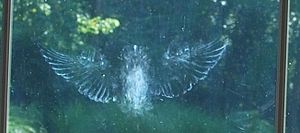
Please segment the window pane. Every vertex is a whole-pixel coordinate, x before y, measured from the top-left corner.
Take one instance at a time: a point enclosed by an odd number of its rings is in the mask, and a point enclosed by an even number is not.
[[[242,1],[228,0],[189,0],[181,1],[167,0],[163,1],[159,0],[144,1],[134,0],[121,1],[117,0],[92,0],[88,1],[76,0],[58,0],[54,1],[32,0],[14,0],[14,13],[12,71],[10,98],[9,132],[19,132],[61,132],[80,133],[85,132],[120,133],[151,132],[230,133],[274,133],[274,113],[278,34],[278,9],[279,3],[275,0],[262,1],[246,0]]]
[[[288,95],[287,102],[288,100],[287,109],[287,133],[293,133],[300,132],[300,81],[299,83],[300,75],[300,43],[299,45],[300,39],[300,20],[299,22],[300,16],[300,2],[296,0],[291,0],[290,15],[290,20],[289,24],[290,28],[289,35],[289,44],[288,75]]]

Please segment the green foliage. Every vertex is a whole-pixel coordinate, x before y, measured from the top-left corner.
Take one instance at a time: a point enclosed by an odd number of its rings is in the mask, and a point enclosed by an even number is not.
[[[120,22],[116,19],[110,18],[102,19],[101,17],[97,17],[91,18],[89,16],[85,16],[83,15],[77,14],[78,32],[86,34],[86,33],[99,34],[101,31],[104,35],[105,34],[113,33],[114,29],[120,26]]]
[[[55,49],[71,50],[76,50],[87,47],[89,40],[100,33],[103,35],[112,34],[116,28],[120,26],[119,20],[114,18],[102,18],[98,16],[93,18],[91,18],[86,8],[91,6],[89,2],[77,0],[73,1],[57,0],[58,1],[30,0],[15,0],[13,9],[14,13],[13,22],[14,20],[14,30],[13,28],[14,40],[16,42],[21,41],[25,45],[33,45],[32,40],[48,47],[51,47]]]
[[[274,133],[274,125],[272,125],[266,121],[262,119],[261,118],[258,111],[241,111],[243,112],[239,112],[231,113],[227,118],[230,122],[232,126],[233,127],[234,127],[236,132],[251,133]]]
[[[127,133],[165,133],[169,132],[176,133],[199,133],[200,130],[203,133],[222,133],[226,132],[239,133],[242,131],[245,133],[272,133],[274,129],[269,123],[261,119],[257,113],[248,112],[244,112],[244,114],[238,114],[225,119],[220,116],[213,116],[210,114],[205,112],[202,108],[195,106],[187,106],[179,104],[175,102],[168,101],[161,103],[155,104],[153,110],[150,111],[140,116],[133,116],[128,112],[124,113],[119,109],[118,105],[112,104],[100,105],[102,104],[92,104],[87,101],[80,101],[78,100],[60,108],[58,112],[51,117],[51,122],[55,124],[55,132],[71,132],[73,133],[92,132]],[[244,130],[237,128],[237,126],[243,126]],[[249,114],[247,118],[243,118],[245,114]]]
[[[11,106],[9,110],[10,112],[10,114],[8,124],[8,133],[47,133],[47,131],[41,122],[41,118],[40,113],[35,107],[36,106],[23,107]]]

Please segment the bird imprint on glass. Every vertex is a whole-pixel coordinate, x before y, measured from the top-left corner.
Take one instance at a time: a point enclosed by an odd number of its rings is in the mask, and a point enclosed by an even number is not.
[[[94,49],[82,51],[80,55],[69,55],[41,46],[40,51],[48,64],[50,64],[55,73],[63,78],[67,81],[73,83],[77,88],[79,93],[86,96],[93,101],[105,103],[112,102],[120,103],[123,110],[127,112],[133,112],[136,114],[140,114],[152,108],[151,99],[152,101],[154,96],[160,96],[168,98],[173,98],[182,95],[191,90],[198,81],[205,79],[210,71],[218,62],[221,58],[229,44],[228,39],[218,39],[205,44],[199,42],[191,44],[187,43],[180,43],[175,41],[171,42],[158,58],[150,58],[151,50],[143,46],[129,44],[122,49],[118,58],[113,61],[109,60],[101,51],[97,51]],[[113,67],[115,61],[119,61],[121,67]]]

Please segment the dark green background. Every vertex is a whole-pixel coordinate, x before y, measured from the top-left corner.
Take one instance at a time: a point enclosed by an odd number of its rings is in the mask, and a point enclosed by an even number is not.
[[[41,123],[42,127],[50,132],[196,132],[242,132],[242,128],[246,132],[272,132],[274,123],[276,70],[279,32],[278,34],[279,3],[275,0],[256,1],[250,0],[239,1],[228,0],[226,5],[222,6],[221,1],[214,2],[210,0],[170,0],[166,1],[154,0],[149,1],[131,0],[92,0],[88,1],[74,0],[58,0],[54,1],[30,0],[14,0],[14,13],[12,71],[12,85],[10,97],[11,115],[19,118],[20,114],[27,114],[32,111],[36,112],[35,116],[24,118]],[[127,116],[123,113],[113,104],[104,105],[90,101],[76,92],[73,86],[54,74],[54,73],[40,55],[39,50],[34,44],[38,42],[65,51],[69,51],[71,46],[75,45],[79,49],[90,47],[111,47],[112,44],[123,45],[127,43],[135,43],[143,45],[163,46],[178,37],[191,41],[203,40],[204,43],[220,36],[226,36],[231,40],[231,44],[228,48],[224,57],[209,75],[207,79],[201,82],[189,93],[180,98],[163,101],[155,101],[153,115],[139,118]],[[300,132],[300,62],[299,30],[300,26],[300,4],[295,0],[291,4],[291,10],[296,14],[290,18],[296,17],[297,21],[291,23],[290,46],[289,53],[288,116],[287,131],[293,133]],[[121,24],[112,34],[85,34],[77,32],[76,14],[88,14],[92,17],[99,16],[104,18],[111,17],[119,20]],[[38,7],[42,2],[51,5],[51,14],[47,15]],[[73,38],[70,34],[78,35],[85,45],[78,45],[78,38]],[[163,35],[167,35],[165,39],[161,39]],[[47,29],[48,35],[43,34]],[[222,27],[227,24],[227,28]],[[64,47],[59,47],[60,43]]]

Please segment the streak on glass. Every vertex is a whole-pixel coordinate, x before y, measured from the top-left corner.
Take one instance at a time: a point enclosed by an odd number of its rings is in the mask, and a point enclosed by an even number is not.
[[[295,133],[300,132],[300,79],[300,42],[300,10],[300,2],[296,0],[291,0],[290,9],[290,18],[289,23],[290,29],[289,36],[289,49],[288,70],[288,93],[287,102],[288,100],[287,107],[287,127],[286,132],[289,133]]]

